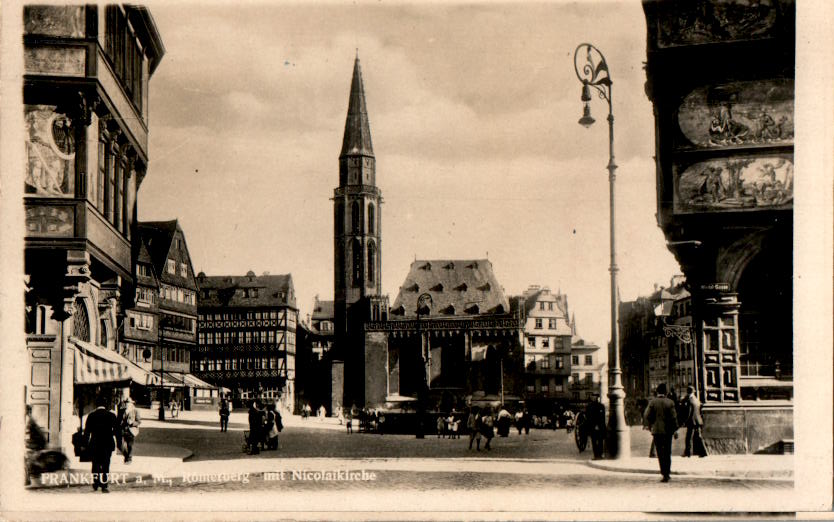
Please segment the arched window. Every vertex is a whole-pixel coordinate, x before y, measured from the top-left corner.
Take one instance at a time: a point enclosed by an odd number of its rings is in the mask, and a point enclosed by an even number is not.
[[[82,299],[78,298],[75,302],[74,308],[73,327],[73,336],[82,341],[90,342],[90,324],[87,309]]]
[[[368,261],[367,260],[368,272],[368,281],[372,283],[375,281],[375,245],[373,241],[370,241],[368,245],[368,251],[367,255]]]
[[[374,206],[372,203],[368,205],[368,234],[375,234],[375,217]]]
[[[360,232],[360,206],[358,201],[354,201],[352,205],[352,230],[355,234]]]
[[[353,276],[353,282],[354,286],[360,285],[362,278],[362,250],[361,245],[358,239],[354,239],[352,243]]]

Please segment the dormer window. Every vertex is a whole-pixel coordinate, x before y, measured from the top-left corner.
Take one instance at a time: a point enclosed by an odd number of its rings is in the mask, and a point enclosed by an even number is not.
[[[427,262],[420,268],[423,270],[431,270],[431,263]]]
[[[466,314],[478,314],[480,311],[479,306],[476,304],[472,304],[465,309]]]
[[[441,312],[446,315],[454,315],[455,313],[455,309],[454,305],[450,304],[450,305],[443,309]]]
[[[478,290],[485,291],[490,291],[491,287],[491,286],[488,282],[483,285],[479,287],[478,286]]]
[[[407,287],[406,286],[406,291],[412,292],[416,292],[415,293],[419,291],[419,285],[416,283],[415,283],[411,285]]]
[[[455,267],[454,262],[450,262],[443,267],[448,270],[453,270]]]
[[[404,306],[401,305],[391,310],[391,314],[396,315],[404,315],[405,311]]]
[[[467,284],[466,283],[462,283],[456,287],[455,286],[455,290],[462,292],[465,292],[468,288]]]
[[[443,285],[440,283],[439,283],[429,289],[432,291],[437,292],[442,292],[443,290]]]

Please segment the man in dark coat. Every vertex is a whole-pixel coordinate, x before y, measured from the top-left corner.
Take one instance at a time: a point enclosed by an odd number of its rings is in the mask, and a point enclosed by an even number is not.
[[[703,419],[700,411],[701,407],[700,402],[695,395],[693,386],[687,386],[687,396],[685,400],[685,416],[683,424],[686,426],[685,447],[684,457],[690,457],[693,451],[700,457],[706,457],[706,450],[701,435],[701,428],[703,425]]]
[[[258,445],[263,442],[262,427],[265,421],[264,413],[260,408],[259,401],[253,400],[248,413],[249,429],[250,454],[259,454],[260,450]]]
[[[87,416],[84,434],[92,459],[93,489],[97,490],[100,486],[103,493],[109,493],[108,487],[110,462],[112,453],[115,449],[115,437],[118,427],[116,415],[112,412],[106,409],[107,401],[105,396],[101,395],[96,398],[96,409]]]
[[[586,408],[586,432],[591,438],[594,457],[594,461],[603,457],[604,442],[606,430],[606,423],[605,408],[601,401],[601,396],[595,393]]]
[[[663,477],[661,482],[669,482],[671,470],[671,454],[672,440],[676,435],[678,424],[675,403],[666,396],[666,384],[662,383],[657,386],[657,396],[651,400],[644,413],[644,422],[651,431],[659,463],[660,471]]]

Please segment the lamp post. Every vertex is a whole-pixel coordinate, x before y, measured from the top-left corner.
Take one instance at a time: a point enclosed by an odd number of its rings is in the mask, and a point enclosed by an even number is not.
[[[610,290],[612,363],[609,367],[609,378],[611,384],[609,388],[608,457],[614,459],[624,459],[629,457],[630,453],[628,428],[625,421],[624,408],[625,393],[622,383],[622,373],[620,365],[618,312],[618,295],[615,232],[615,171],[617,167],[614,161],[614,146],[612,90],[612,83],[605,58],[597,48],[588,43],[582,43],[575,49],[574,62],[576,74],[582,85],[583,116],[579,120],[580,124],[589,128],[594,122],[590,112],[591,88],[595,89],[600,97],[608,102],[609,144],[609,161],[607,167],[609,174],[610,238]]]
[[[424,421],[426,405],[425,404],[428,392],[428,380],[426,372],[426,366],[428,358],[423,345],[423,339],[420,320],[421,313],[424,308],[428,309],[430,314],[430,308],[433,303],[430,293],[423,293],[418,297],[416,315],[417,313],[417,329],[420,349],[421,371],[420,389],[418,393],[417,411],[418,419],[416,434],[416,438],[420,439],[424,439]]]

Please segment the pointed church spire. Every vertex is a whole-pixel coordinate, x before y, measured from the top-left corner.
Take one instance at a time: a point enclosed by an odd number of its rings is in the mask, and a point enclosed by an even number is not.
[[[357,49],[350,92],[348,112],[346,119],[342,150],[339,157],[353,155],[374,156],[372,144],[360,63]]]

